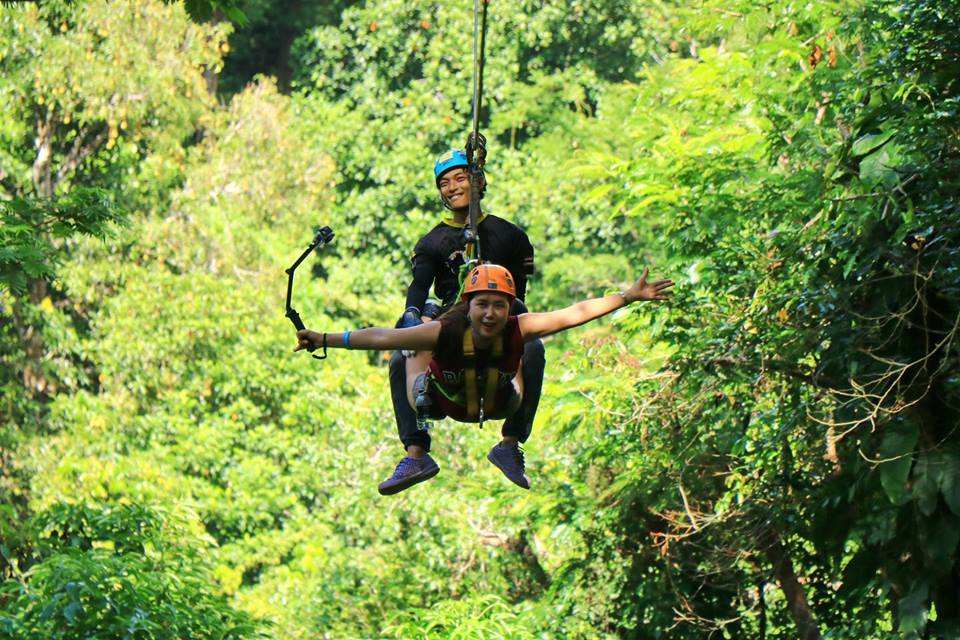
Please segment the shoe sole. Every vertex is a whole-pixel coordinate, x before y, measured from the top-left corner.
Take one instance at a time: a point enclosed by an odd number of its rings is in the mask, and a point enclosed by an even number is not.
[[[505,471],[496,460],[491,451],[488,455],[487,458],[494,466],[498,468],[505,477],[512,483],[521,488],[528,490],[530,489],[529,484],[526,486],[515,481],[509,477]]]
[[[439,466],[424,472],[410,476],[392,486],[386,487],[378,486],[378,491],[380,495],[393,495],[402,491],[414,485],[430,479],[439,473]]]

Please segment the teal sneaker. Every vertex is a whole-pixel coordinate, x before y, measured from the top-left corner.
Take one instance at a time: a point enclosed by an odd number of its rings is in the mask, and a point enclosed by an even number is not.
[[[524,489],[530,489],[529,481],[525,473],[525,468],[524,453],[519,444],[507,445],[499,443],[492,448],[487,457],[489,461],[499,468],[510,481]]]
[[[430,479],[439,472],[439,466],[429,455],[425,455],[419,459],[404,457],[397,466],[392,476],[378,485],[378,492],[382,495],[392,495],[400,492],[416,484]]]

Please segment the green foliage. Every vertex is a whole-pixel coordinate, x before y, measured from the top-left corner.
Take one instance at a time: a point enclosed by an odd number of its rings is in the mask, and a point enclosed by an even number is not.
[[[13,194],[32,194],[49,197],[68,188],[92,183],[109,188],[129,180],[128,174],[135,171],[141,180],[158,178],[176,171],[178,159],[173,156],[209,104],[202,70],[220,65],[219,45],[228,30],[224,27],[201,27],[191,24],[181,10],[158,2],[140,3],[85,2],[73,4],[57,24],[50,24],[48,10],[31,4],[4,8],[0,14],[0,39],[6,71],[0,91],[5,118],[29,126],[4,127],[4,189]]]
[[[178,516],[135,505],[100,508],[82,505],[60,505],[37,514],[32,524],[40,546],[30,569],[2,585],[0,625],[9,638],[67,638],[99,636],[110,637],[176,638],[189,637],[222,639],[264,637],[249,617],[230,609],[222,598],[210,592],[208,575],[200,561],[200,552],[210,541],[198,536]]]
[[[167,255],[161,259],[176,270],[190,270],[202,264],[212,272],[228,272],[237,268],[260,271],[275,269],[282,256],[277,248],[298,244],[312,234],[312,228],[329,205],[329,186],[333,179],[334,165],[322,149],[321,142],[310,137],[295,105],[279,94],[271,80],[258,79],[232,100],[229,108],[206,120],[207,134],[202,142],[191,150],[184,189],[174,197],[173,208],[189,213],[190,219],[178,218],[161,229],[168,235],[173,227],[179,235],[167,238]],[[192,247],[190,252],[180,251],[181,246]]]
[[[185,149],[203,114],[213,105],[202,73],[219,65],[219,43],[225,38],[227,27],[200,27],[189,22],[180,6],[157,3],[58,2],[5,5],[0,11],[0,55],[4,68],[0,84],[0,190],[4,218],[2,230],[4,285],[18,291],[0,310],[0,357],[13,366],[3,368],[1,383],[14,408],[4,422],[23,426],[42,419],[42,404],[29,406],[30,399],[44,400],[63,386],[75,389],[77,380],[88,376],[89,363],[75,356],[73,328],[84,328],[90,307],[63,298],[55,279],[63,273],[55,269],[74,248],[80,234],[104,235],[109,223],[155,207],[167,207],[170,188],[181,180]],[[50,344],[55,337],[67,338],[64,342]]]
[[[602,194],[624,198],[620,210],[636,216],[655,206],[667,221],[667,246],[673,254],[695,258],[692,281],[659,334],[675,346],[671,364],[677,381],[648,388],[657,400],[637,425],[639,432],[596,445],[596,456],[604,460],[613,452],[643,460],[635,480],[614,485],[617,505],[638,505],[647,531],[660,548],[671,589],[687,594],[684,619],[696,626],[741,616],[723,631],[736,637],[757,625],[758,595],[747,586],[765,582],[782,538],[798,571],[812,577],[806,593],[812,613],[827,628],[844,628],[857,637],[881,637],[893,626],[906,636],[931,625],[932,633],[950,635],[958,624],[944,587],[956,581],[956,540],[929,544],[943,517],[952,518],[923,459],[928,449],[952,457],[953,396],[956,390],[952,337],[956,332],[955,233],[942,222],[957,216],[952,207],[956,153],[954,141],[931,132],[956,125],[951,84],[943,84],[939,60],[954,58],[942,38],[928,63],[889,74],[890,62],[903,56],[911,37],[923,40],[949,28],[948,12],[904,14],[875,4],[839,33],[827,19],[811,35],[824,52],[810,60],[788,40],[770,36],[758,57],[746,58],[733,51],[700,49],[698,61],[665,62],[642,93],[637,107],[650,109],[628,163],[606,158],[590,166],[594,176],[610,175]],[[899,613],[889,621],[874,593],[900,593]],[[622,578],[627,587],[648,590],[656,583],[647,573]],[[851,58],[855,46],[870,46],[877,63],[869,65]],[[929,87],[926,101],[895,89],[911,82]],[[666,427],[670,438],[651,446],[647,434]],[[618,519],[638,517],[627,511],[596,529],[615,532]],[[636,620],[627,604],[616,612],[623,621]],[[839,612],[832,585],[839,585],[845,603]],[[639,534],[624,532],[616,547],[628,544]],[[674,496],[647,509],[651,496]],[[813,15],[788,25],[810,25]],[[671,115],[655,117],[666,106]]]
[[[184,0],[184,5],[187,12],[193,20],[200,21],[207,21],[213,18],[221,15],[242,26],[246,24],[248,18],[242,8],[242,3],[238,0]]]
[[[439,602],[429,609],[411,609],[402,614],[404,621],[384,628],[386,637],[402,638],[440,638],[453,640],[481,637],[502,640],[536,637],[537,628],[527,624],[511,610],[509,603],[494,595],[486,595],[464,600],[451,600]]]
[[[250,80],[258,75],[274,76],[283,91],[289,91],[292,72],[290,50],[294,41],[307,31],[321,25],[336,24],[344,7],[354,3],[350,0],[339,0],[335,2],[320,0],[305,2],[298,0],[245,0],[237,4],[245,17],[243,24],[236,27],[229,39],[229,51],[224,58],[224,67],[218,79],[218,92],[224,95],[232,95],[239,92]]]
[[[54,275],[58,256],[55,243],[81,234],[103,239],[109,233],[113,224],[122,222],[124,218],[105,191],[94,189],[77,189],[62,197],[52,201],[34,201],[16,198],[6,202],[0,201],[0,212],[3,216],[3,223],[0,227],[0,281],[5,289],[18,295],[25,293],[29,279],[49,278]]]
[[[528,303],[542,310],[622,285],[643,266],[681,281],[670,308],[643,306],[548,342],[546,389],[526,458],[535,489],[520,494],[483,460],[496,430],[437,424],[433,451],[443,470],[435,479],[386,501],[372,489],[399,460],[382,355],[335,351],[323,364],[291,352],[293,331],[282,313],[286,268],[321,223],[335,227],[336,242],[300,270],[294,303],[309,325],[328,330],[394,322],[402,300],[409,249],[440,213],[430,169],[434,155],[462,141],[469,115],[471,17],[468,5],[379,0],[281,15],[283,5],[243,4],[254,28],[233,48],[240,60],[258,50],[257,37],[308,30],[292,49],[297,92],[287,97],[272,79],[234,77],[231,101],[220,106],[203,92],[201,71],[218,68],[226,30],[191,24],[176,5],[110,12],[98,1],[4,10],[0,52],[11,71],[0,84],[0,178],[6,194],[2,250],[6,287],[58,270],[58,284],[35,301],[4,292],[0,340],[4,365],[3,496],[0,527],[6,546],[0,624],[16,638],[122,634],[134,624],[144,637],[248,637],[264,632],[250,620],[269,620],[271,637],[795,638],[954,637],[960,624],[956,604],[960,519],[957,320],[960,315],[958,240],[957,8],[954,2],[706,3],[547,2],[492,3],[483,128],[491,140],[486,209],[524,225],[537,247],[538,269]],[[36,118],[70,112],[50,136],[51,177],[67,166],[49,207],[38,205]],[[128,105],[126,129],[119,121],[125,78],[106,77],[115,59],[151,94]],[[103,144],[73,167],[68,158],[85,125],[107,132]],[[38,370],[60,384],[35,401],[20,389]],[[154,44],[113,28],[125,20],[164,32]],[[26,228],[55,214],[67,220],[62,239]],[[131,211],[127,225],[103,242],[103,218]],[[27,328],[50,345],[28,358]],[[83,78],[82,88],[52,91],[67,76]],[[124,199],[84,200],[98,186]],[[73,70],[90,41],[95,61]],[[163,51],[174,52],[171,68],[152,64]],[[111,117],[118,121],[114,148],[107,149]]]

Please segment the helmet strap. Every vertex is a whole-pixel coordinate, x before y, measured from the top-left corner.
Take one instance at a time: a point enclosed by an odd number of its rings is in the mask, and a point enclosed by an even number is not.
[[[454,211],[454,210],[450,205],[447,198],[442,195],[440,192],[439,196],[443,205],[447,210]]]

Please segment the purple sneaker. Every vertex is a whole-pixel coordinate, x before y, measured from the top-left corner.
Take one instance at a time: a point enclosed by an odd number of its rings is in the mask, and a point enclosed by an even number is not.
[[[400,492],[418,483],[428,480],[439,472],[439,466],[429,455],[425,455],[419,459],[404,457],[397,466],[392,476],[378,485],[378,490],[381,495],[392,495]]]
[[[524,453],[519,444],[507,445],[499,443],[492,448],[487,457],[489,461],[499,468],[510,481],[524,489],[530,489],[529,481],[525,473]]]

